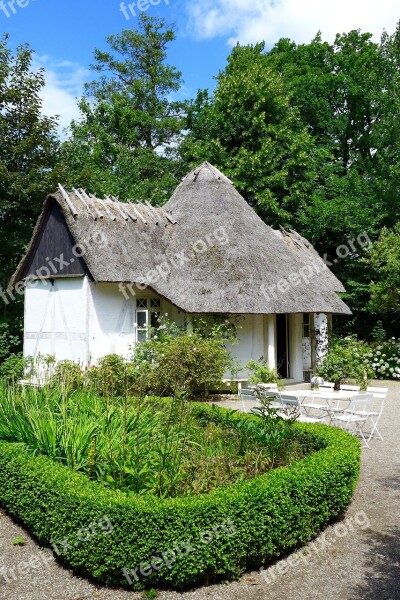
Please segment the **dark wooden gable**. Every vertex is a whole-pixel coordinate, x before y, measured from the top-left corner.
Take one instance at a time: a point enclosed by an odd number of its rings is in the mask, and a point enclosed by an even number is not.
[[[37,276],[41,278],[53,278],[77,276],[84,276],[87,272],[87,268],[83,259],[75,254],[79,254],[79,250],[74,252],[75,242],[68,228],[66,221],[58,204],[54,201],[48,212],[24,269],[22,279],[31,276]]]

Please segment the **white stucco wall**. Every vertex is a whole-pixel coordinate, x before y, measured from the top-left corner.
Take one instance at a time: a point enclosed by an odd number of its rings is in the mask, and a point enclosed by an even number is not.
[[[67,278],[50,281],[38,280],[27,284],[25,292],[24,355],[36,357],[40,355],[55,355],[57,360],[69,359],[86,366],[87,361],[87,321],[86,302],[88,290],[87,280],[83,278]]]
[[[28,283],[25,295],[25,315],[24,354],[32,356],[54,354],[57,361],[67,359],[80,363],[84,367],[95,364],[103,356],[114,353],[127,357],[131,355],[135,345],[136,298],[158,298],[156,294],[148,289],[132,294],[125,285],[124,291],[116,284],[90,282],[86,277],[58,279],[53,281],[40,281]],[[251,359],[259,360],[262,356],[269,361],[271,366],[276,366],[276,315],[239,315],[231,317],[238,327],[237,333],[238,343],[231,347],[234,358],[242,365],[237,373],[237,377],[244,377],[249,373],[242,367]],[[290,338],[290,377],[301,381],[303,373],[302,328],[302,314],[289,316]],[[185,323],[185,314],[167,301],[161,298],[161,314],[181,325]],[[226,378],[231,377],[232,373],[226,373]],[[186,316],[186,321],[190,323],[190,318]]]
[[[90,283],[89,306],[89,364],[96,364],[98,359],[108,354],[116,353],[128,358],[133,353],[135,342],[136,304],[137,298],[160,298],[155,293],[148,289],[138,291],[126,286],[122,287],[117,284],[105,283]],[[161,314],[181,325],[184,320],[184,315],[168,301],[161,299]],[[136,295],[131,294],[133,289]]]

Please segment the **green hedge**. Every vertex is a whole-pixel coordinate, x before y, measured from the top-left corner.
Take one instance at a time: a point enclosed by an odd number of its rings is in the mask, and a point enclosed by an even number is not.
[[[109,490],[73,471],[42,456],[34,456],[20,445],[0,442],[0,503],[10,514],[19,517],[43,545],[55,544],[61,559],[75,569],[104,583],[128,585],[136,590],[145,587],[168,587],[181,588],[214,580],[236,578],[248,567],[256,568],[313,538],[329,520],[341,514],[351,500],[358,477],[360,460],[360,445],[357,439],[340,430],[321,425],[295,424],[298,431],[314,437],[324,448],[291,465],[229,488],[218,489],[207,495],[160,500]],[[210,409],[198,405],[199,415]],[[122,574],[125,568],[130,581]]]

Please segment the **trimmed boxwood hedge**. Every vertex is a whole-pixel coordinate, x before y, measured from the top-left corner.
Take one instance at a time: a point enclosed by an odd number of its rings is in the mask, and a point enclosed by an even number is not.
[[[300,435],[310,436],[323,448],[284,468],[275,469],[267,474],[233,486],[217,489],[209,494],[162,500],[106,489],[99,484],[43,456],[35,456],[20,445],[0,441],[0,503],[10,514],[19,517],[43,545],[55,544],[61,559],[77,570],[107,584],[128,585],[134,589],[149,587],[168,587],[181,588],[214,580],[236,578],[247,568],[257,568],[306,542],[316,535],[329,520],[340,515],[350,502],[358,479],[360,462],[360,443],[356,438],[340,430],[323,425],[294,424]],[[112,530],[106,533],[98,523],[111,522]],[[197,405],[199,415],[211,410],[206,405]],[[128,580],[122,573],[125,568],[130,575]],[[258,418],[241,415],[236,418]]]

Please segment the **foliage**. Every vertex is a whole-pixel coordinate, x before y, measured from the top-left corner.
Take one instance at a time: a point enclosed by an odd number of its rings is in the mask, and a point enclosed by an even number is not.
[[[46,196],[55,186],[58,178],[57,169],[58,143],[56,137],[56,118],[42,116],[42,101],[40,97],[45,82],[43,70],[33,72],[33,51],[26,45],[19,46],[14,54],[8,45],[8,36],[0,40],[0,215],[0,237],[2,241],[0,252],[0,290],[6,290],[11,276],[18,264],[29,240],[40,209]],[[20,295],[15,294],[15,300],[10,296],[0,299],[2,310],[0,326],[0,362],[11,352],[19,351],[21,347],[22,301]]]
[[[205,493],[216,487],[231,484],[259,475],[276,466],[283,465],[304,456],[302,441],[293,435],[291,425],[263,415],[263,426],[250,421],[238,420],[233,411],[224,413],[224,420],[213,419],[213,412],[206,421],[203,413],[196,412],[196,407],[181,396],[169,401],[161,401],[155,398],[131,399],[127,402],[98,397],[87,390],[66,394],[66,384],[59,388],[40,390],[27,388],[18,393],[12,388],[3,387],[0,405],[0,439],[23,444],[33,453],[44,454],[76,471],[81,471],[109,487],[162,497],[186,495],[192,493]]]
[[[378,345],[374,344],[371,348],[365,359],[365,364],[372,368],[376,378],[383,379],[392,379],[396,380],[400,379],[400,339],[396,340],[394,337],[389,340],[383,342]]]
[[[64,159],[69,181],[75,186],[80,185],[99,195],[114,195],[126,200],[130,198],[136,200],[144,198],[162,204],[167,200],[178,182],[175,178],[176,164],[170,157],[182,132],[185,103],[171,99],[181,86],[181,72],[166,63],[167,46],[175,39],[174,30],[162,19],[147,16],[143,12],[138,18],[138,29],[126,29],[107,38],[108,47],[106,51],[95,50],[95,62],[92,68],[102,76],[86,85],[86,96],[80,102],[81,120],[72,122],[72,136],[63,146]]]
[[[4,361],[0,366],[0,378],[6,380],[7,382],[15,384],[21,379],[22,379],[27,368],[32,367],[32,357],[25,357],[21,354],[10,354]]]
[[[372,311],[376,313],[381,313],[398,314],[400,302],[400,222],[392,229],[383,228],[379,238],[370,248],[368,257],[365,261],[372,270],[372,281],[370,285],[371,298],[369,306]]]
[[[371,333],[371,339],[374,341],[380,342],[385,340],[387,339],[387,335],[386,331],[383,326],[382,320],[378,320]]]
[[[53,544],[61,559],[71,566],[103,583],[128,585],[123,573],[130,574],[133,588],[171,587],[182,588],[210,581],[236,578],[247,568],[258,568],[312,539],[332,519],[341,515],[351,500],[359,474],[360,444],[356,438],[340,430],[320,425],[294,424],[299,436],[305,435],[314,440],[321,449],[289,466],[226,488],[220,488],[208,494],[174,499],[153,499],[107,489],[83,475],[72,471],[44,456],[34,456],[20,445],[0,441],[0,502],[9,513],[19,518],[43,545]],[[155,557],[171,557],[171,548],[187,548],[188,540],[192,551],[174,552],[167,568],[165,563],[142,578],[139,568],[137,578],[132,574],[135,567],[148,564]],[[81,543],[79,532],[90,527],[91,534]],[[237,419],[260,420],[255,416],[237,415]],[[212,408],[200,405],[198,410],[211,412]]]
[[[264,43],[255,46],[235,47],[228,58],[228,66],[217,77],[217,88],[211,98],[206,91],[200,92],[189,109],[187,126],[189,133],[184,139],[181,150],[185,165],[194,166],[205,159],[226,172],[246,199],[270,225],[287,224],[292,221],[307,194],[311,193],[314,175],[312,162],[313,150],[312,140],[298,117],[297,112],[290,107],[289,99],[280,77],[269,68],[267,56],[264,52]]]
[[[184,393],[189,397],[197,393],[207,394],[210,389],[220,389],[225,372],[231,368],[232,362],[230,353],[226,348],[226,343],[232,339],[232,334],[219,324],[204,328],[205,324],[197,321],[192,331],[179,327],[172,322],[162,321],[158,330],[154,330],[149,340],[137,346],[134,350],[132,361],[133,373],[136,373],[135,384],[137,389],[156,395],[175,395],[179,393]]]
[[[369,380],[373,378],[374,373],[366,359],[369,352],[369,346],[364,342],[358,340],[356,336],[346,336],[348,337],[334,339],[327,355],[318,370],[318,374],[328,381],[334,382],[337,387],[348,380],[355,380],[365,390]]]
[[[252,359],[245,365],[245,369],[248,369],[251,373],[249,380],[251,383],[256,385],[260,383],[277,383],[279,388],[283,388],[283,380],[274,368],[270,368],[266,360],[262,356],[259,361]]]
[[[130,377],[129,376],[129,369],[127,363],[123,357],[117,354],[110,354],[99,359],[98,366],[94,366],[87,370],[84,376],[85,382],[99,394],[103,396],[121,396],[125,395],[129,388]]]
[[[62,388],[67,392],[69,392],[81,388],[83,384],[83,376],[80,365],[70,360],[64,360],[58,362],[55,367],[52,375],[49,381],[50,388]]]

